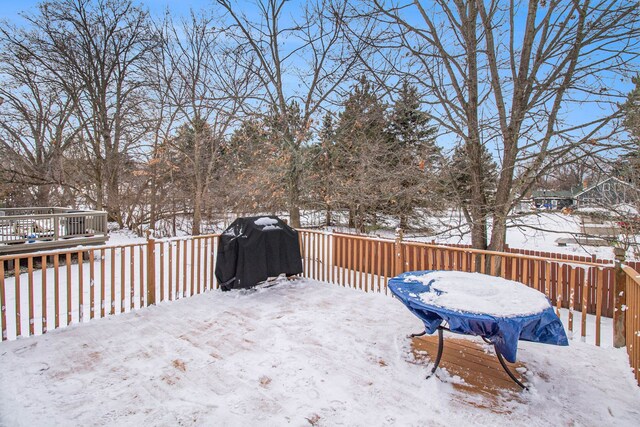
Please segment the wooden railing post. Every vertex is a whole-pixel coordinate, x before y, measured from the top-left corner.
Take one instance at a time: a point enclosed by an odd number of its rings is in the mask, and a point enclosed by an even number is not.
[[[54,240],[56,241],[60,240],[60,217],[56,215],[54,215],[53,218],[53,222],[54,222],[53,226],[54,236]]]
[[[147,230],[147,297],[146,306],[153,305],[155,304],[155,298],[156,294],[155,285],[155,239],[153,235],[153,230]]]
[[[626,293],[626,275],[622,268],[622,264],[625,260],[625,250],[622,248],[614,247],[615,265],[615,274],[614,297],[615,303],[613,317],[613,344],[615,348],[620,348],[626,346],[625,321]]]
[[[108,217],[107,213],[103,213],[102,216],[102,234],[106,236],[108,233]]]
[[[404,272],[404,252],[402,247],[403,235],[403,231],[401,228],[397,228],[396,230],[394,246],[395,255],[394,258],[394,277]]]

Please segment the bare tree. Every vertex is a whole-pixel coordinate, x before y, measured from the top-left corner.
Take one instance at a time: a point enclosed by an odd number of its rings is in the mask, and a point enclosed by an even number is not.
[[[597,182],[602,178],[610,174],[609,166],[612,159],[607,159],[600,156],[595,156],[587,158],[580,156],[576,159],[570,152],[563,158],[559,158],[553,167],[549,169],[547,174],[540,176],[537,183],[538,188],[553,190],[577,191]]]
[[[63,0],[42,2],[39,6],[37,14],[25,16],[28,22],[36,31],[31,32],[21,31],[7,36],[15,43],[27,48],[39,67],[63,84],[68,96],[74,96],[75,113],[83,127],[81,136],[86,148],[86,161],[92,174],[93,187],[88,194],[98,208],[106,208],[111,219],[117,221],[122,226],[120,182],[124,167],[132,150],[140,145],[148,129],[148,119],[144,114],[145,90],[148,81],[144,78],[144,67],[151,58],[150,52],[157,46],[156,36],[150,27],[147,12],[133,4],[131,0]]]
[[[215,29],[212,18],[203,15],[199,17],[192,10],[190,18],[177,25],[169,18],[163,25],[163,60],[166,64],[163,84],[167,89],[167,101],[176,108],[176,122],[183,125],[182,137],[166,140],[184,161],[182,165],[182,174],[186,181],[192,215],[192,234],[200,234],[202,217],[207,192],[212,190],[212,184],[220,167],[220,161],[225,144],[225,139],[230,129],[239,120],[242,107],[254,90],[251,57],[245,57],[240,50],[231,48],[224,43],[221,32]]]
[[[226,11],[229,24],[227,35],[235,40],[239,49],[256,58],[257,66],[251,70],[260,82],[261,92],[256,94],[253,105],[260,116],[266,111],[277,116],[276,121],[281,138],[282,157],[287,159],[285,167],[286,179],[287,204],[292,226],[300,227],[300,209],[303,193],[302,183],[303,175],[303,146],[310,134],[314,121],[348,78],[357,63],[362,45],[358,41],[353,42],[346,39],[343,25],[346,3],[327,0],[317,0],[309,3],[295,16],[287,16],[286,0],[260,0],[256,2],[255,19],[239,11],[230,0],[217,0],[218,4]],[[300,118],[290,112],[294,103],[300,111]]]
[[[4,181],[19,186],[29,194],[32,200],[27,202],[46,207],[55,199],[52,193],[57,193],[59,200],[61,188],[65,183],[63,160],[64,153],[76,139],[79,124],[74,120],[75,96],[66,92],[57,81],[41,71],[38,62],[32,55],[31,46],[16,41],[9,35],[15,33],[15,28],[8,26],[1,26],[0,32],[0,97],[3,101],[0,110],[0,142],[3,161],[0,164],[0,168],[4,169]]]
[[[171,184],[173,175],[172,165],[166,155],[167,151],[167,146],[172,136],[179,111],[177,106],[172,102],[171,87],[165,83],[173,79],[173,71],[170,62],[166,57],[166,48],[154,50],[155,55],[147,69],[147,74],[150,84],[150,90],[149,94],[151,101],[148,106],[148,115],[153,118],[153,125],[150,132],[150,149],[146,156],[147,162],[145,169],[149,182],[148,209],[148,223],[151,230],[157,231],[157,221],[171,215],[175,216],[175,210],[171,209],[168,200],[175,195]],[[157,235],[167,234],[176,235],[175,226],[171,233],[163,232]],[[155,30],[162,35],[162,28]]]
[[[468,157],[471,195],[470,224],[473,245],[479,248],[504,249],[509,211],[542,174],[571,151],[577,158],[613,148],[618,142],[620,112],[618,104],[624,98],[614,82],[627,78],[638,58],[639,35],[638,2],[632,1],[596,0],[550,1],[523,1],[435,0],[427,6],[416,0],[396,4],[373,0],[369,4],[380,25],[380,34],[370,42],[381,49],[378,59],[385,67],[377,72],[407,76],[418,83],[433,104],[432,113],[442,132],[464,145]],[[484,145],[498,158],[499,168],[495,194],[490,201],[483,185],[486,173],[481,164]],[[487,232],[489,222],[492,226],[489,238]]]

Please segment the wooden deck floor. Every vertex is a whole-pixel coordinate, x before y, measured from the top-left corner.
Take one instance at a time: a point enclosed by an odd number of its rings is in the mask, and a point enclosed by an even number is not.
[[[501,366],[491,346],[485,343],[479,338],[460,338],[453,334],[445,332],[444,350],[440,368],[445,368],[450,375],[460,377],[464,383],[453,382],[453,387],[461,391],[460,395],[462,400],[477,406],[486,407],[498,412],[505,412],[500,408],[499,399],[518,400],[522,392],[521,388],[511,380]],[[425,365],[425,377],[430,371],[437,354],[438,336],[435,334],[431,336],[416,337],[412,339],[412,350],[417,362]],[[525,365],[519,361],[514,364],[506,362],[510,369],[524,383],[522,376],[517,370],[527,369]],[[477,399],[481,396],[485,399]]]

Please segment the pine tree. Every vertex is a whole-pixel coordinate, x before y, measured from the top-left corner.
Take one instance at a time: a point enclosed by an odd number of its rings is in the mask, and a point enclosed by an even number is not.
[[[390,178],[396,181],[397,185],[388,207],[389,213],[399,217],[400,228],[407,228],[408,219],[417,207],[424,202],[426,193],[429,188],[429,183],[437,175],[436,168],[439,150],[435,143],[436,128],[429,124],[429,114],[420,110],[421,100],[416,87],[404,81],[399,95],[389,119],[389,129],[391,150],[388,159],[388,166],[390,173]]]
[[[472,175],[470,171],[471,163],[468,155],[466,151],[468,145],[458,145],[454,150],[452,156],[447,165],[447,173],[443,179],[446,196],[457,199],[459,205],[463,207],[463,210],[467,211],[472,201],[472,190],[471,183]],[[494,198],[497,176],[497,166],[486,146],[482,146],[482,159],[483,179],[481,187],[487,201],[491,202]]]
[[[318,195],[324,205],[325,215],[325,226],[331,226],[332,220],[332,200],[333,196],[332,181],[332,172],[335,153],[335,140],[336,132],[332,112],[327,112],[323,118],[322,128],[319,133],[319,143],[317,156],[314,157],[317,159],[315,168],[317,176],[317,188]]]
[[[242,212],[255,212],[259,211],[274,212],[284,211],[295,206],[299,208],[308,201],[300,199],[301,194],[308,194],[305,187],[306,166],[308,154],[303,142],[310,139],[311,134],[304,124],[299,104],[294,101],[288,105],[287,110],[283,112],[273,109],[263,116],[244,121],[240,127],[233,133],[228,144],[225,164],[231,176],[226,191],[229,205]]]
[[[225,205],[237,212],[275,211],[284,207],[286,203],[282,179],[282,170],[277,164],[279,152],[279,147],[273,145],[269,127],[263,120],[244,120],[231,136],[224,152],[224,173]]]
[[[182,126],[178,131],[176,136],[171,142],[169,148],[169,155],[174,166],[182,172],[174,178],[182,193],[182,198],[186,209],[192,213],[192,234],[200,234],[202,216],[206,208],[206,194],[210,187],[210,182],[214,179],[213,172],[219,170],[222,142],[215,137],[210,124],[196,116],[190,123]]]
[[[631,136],[636,142],[640,141],[640,75],[632,79],[632,81],[635,85],[634,89],[627,95],[627,100],[622,107],[624,114],[624,119],[623,124]]]
[[[620,156],[614,164],[614,172],[619,178],[637,185],[640,181],[640,75],[631,80],[635,85],[634,89],[627,95],[627,100],[622,107],[624,115],[623,125],[627,130],[630,136],[631,142],[627,152]]]
[[[269,177],[271,186],[274,191],[284,192],[285,198],[285,203],[281,208],[289,210],[292,224],[299,223],[299,218],[294,218],[294,214],[299,216],[300,207],[306,202],[301,198],[305,193],[304,189],[305,167],[305,145],[312,135],[309,128],[310,123],[305,122],[300,105],[297,101],[293,101],[286,105],[286,111],[280,111],[277,107],[272,110],[265,120],[265,124],[268,131],[270,145],[276,154],[270,169],[272,172]]]
[[[370,82],[365,77],[361,77],[344,105],[344,111],[340,114],[336,132],[334,176],[336,199],[340,206],[349,210],[349,225],[363,232],[366,221],[375,222],[375,213],[384,202],[385,186],[389,182],[385,179],[383,166],[388,154],[389,145],[384,103],[377,97]]]

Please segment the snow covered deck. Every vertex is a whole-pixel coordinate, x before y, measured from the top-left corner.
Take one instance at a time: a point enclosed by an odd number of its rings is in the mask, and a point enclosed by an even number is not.
[[[0,208],[0,255],[21,253],[64,248],[83,245],[100,245],[105,243],[108,239],[107,215],[105,211],[82,210],[54,207],[26,207],[22,208]]]
[[[631,373],[625,349],[599,348],[573,339],[568,348],[520,342],[518,359],[527,366],[531,391],[518,392],[507,390],[496,397],[470,394],[455,385],[464,380],[441,371],[439,377],[425,380],[426,362],[414,357],[406,334],[421,329],[421,324],[401,303],[381,294],[368,293],[308,280],[297,280],[254,291],[212,292],[53,331],[45,335],[0,343],[0,425],[350,425],[509,425],[525,422],[530,425],[637,425],[640,421],[640,392]]]

